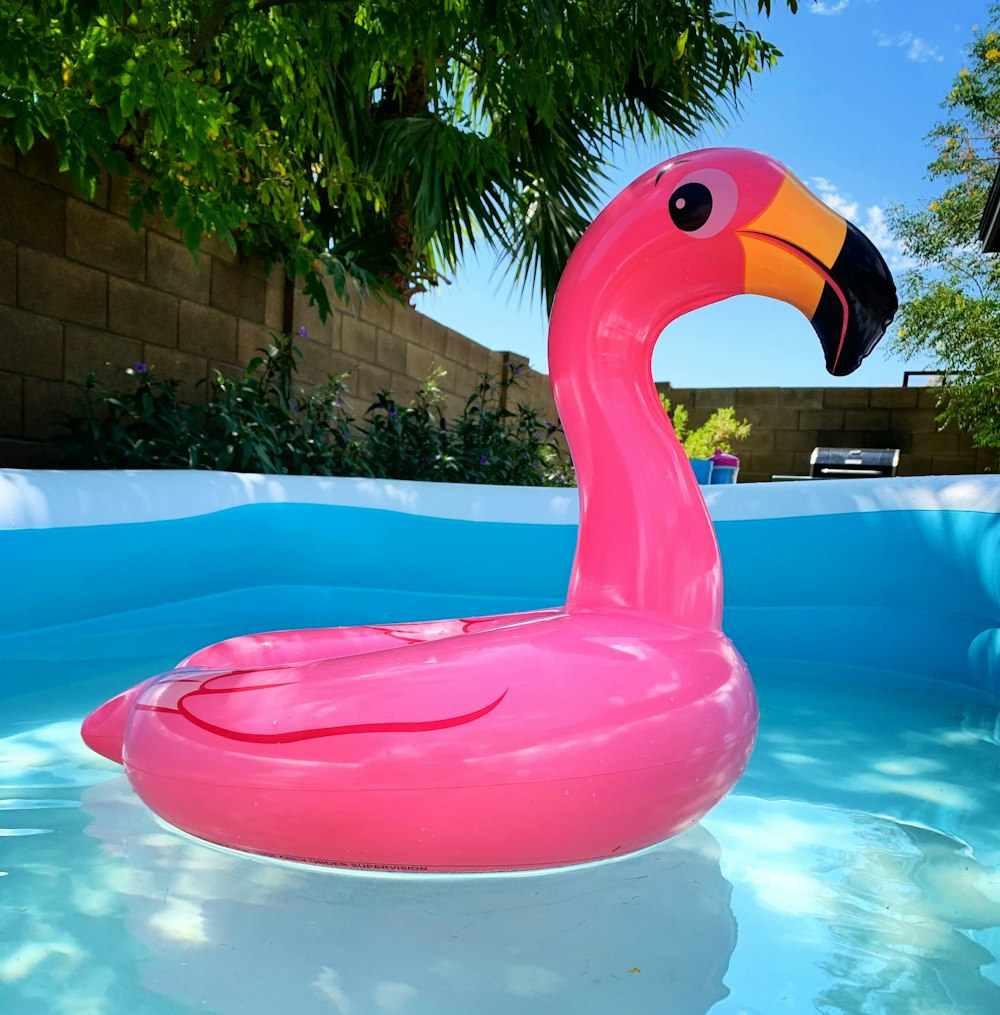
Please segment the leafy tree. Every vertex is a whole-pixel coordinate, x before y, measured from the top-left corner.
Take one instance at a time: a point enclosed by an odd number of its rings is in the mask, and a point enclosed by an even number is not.
[[[943,185],[940,194],[924,208],[893,207],[889,215],[890,226],[916,264],[902,276],[899,326],[893,347],[908,358],[926,353],[947,378],[942,391],[940,423],[957,425],[970,433],[976,446],[1000,448],[1000,258],[980,252],[979,226],[992,182],[1000,164],[1000,2],[990,4],[990,25],[976,32],[968,51],[968,65],[961,70],[943,104],[946,116],[927,136],[937,155],[928,167],[929,177]]]
[[[750,13],[771,15],[772,0],[532,0],[527,4],[492,0],[20,0],[0,0],[0,145],[16,144],[22,152],[47,136],[81,192],[92,195],[101,170],[132,174],[133,224],[161,209],[180,228],[191,251],[212,231],[236,248],[255,250],[305,279],[310,295],[328,310],[322,277],[330,275],[338,295],[386,282],[404,295],[436,283],[470,244],[482,239],[507,254],[521,281],[536,280],[550,300],[563,265],[593,209],[604,161],[625,138],[688,137],[735,106],[739,87],[776,61],[780,52],[740,19]],[[799,0],[776,0],[795,12]]]

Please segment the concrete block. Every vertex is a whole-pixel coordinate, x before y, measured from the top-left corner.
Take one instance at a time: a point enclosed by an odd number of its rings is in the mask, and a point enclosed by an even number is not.
[[[974,463],[975,471],[980,473],[987,472],[995,472],[1000,464],[1000,454],[997,449],[987,448],[977,448],[975,454]]]
[[[276,333],[282,331],[284,316],[285,290],[282,277],[280,285],[268,284],[265,288],[265,301],[264,324],[267,328]]]
[[[20,439],[21,438],[0,438],[0,467],[27,469],[59,468],[60,464],[56,450],[50,445],[34,440]]]
[[[266,348],[273,343],[272,333],[261,326],[245,320],[238,320],[237,325],[237,349],[236,362],[243,367],[253,358],[261,355],[261,350]],[[321,348],[328,349],[328,347],[306,340],[300,340],[297,344],[300,349],[311,348]]]
[[[330,349],[330,360],[329,373],[347,376],[345,382],[349,392],[355,391],[357,378],[357,362],[353,360],[338,348]]]
[[[863,431],[840,429],[842,430],[819,430],[818,446],[827,447],[835,447],[851,449],[862,449],[870,446],[867,433]]]
[[[392,331],[393,311],[395,303],[390,296],[381,296],[371,295],[359,306],[358,313],[360,319],[387,331]]]
[[[91,370],[97,371],[98,377],[115,386],[124,382],[126,376],[124,371],[142,359],[142,342],[133,338],[128,338],[109,332],[67,324],[65,332],[65,376],[67,380],[83,381]]]
[[[933,470],[933,458],[929,455],[910,455],[901,456],[897,474],[901,476],[922,476],[935,474]]]
[[[333,350],[328,346],[306,340],[298,345],[303,354],[296,377],[301,384],[310,387],[323,384],[328,380],[328,376],[334,372],[332,365],[333,359]]]
[[[103,328],[107,322],[107,277],[105,273],[67,260],[56,255],[22,246],[18,252],[18,302],[21,307],[51,317]]]
[[[707,409],[710,413],[721,407],[735,406],[737,395],[736,389],[728,388],[710,387],[693,390],[687,401],[671,397],[671,401],[675,404],[679,401],[688,408],[695,407],[699,409]],[[747,402],[748,406],[755,403]]]
[[[865,409],[845,409],[844,418],[844,425],[846,429],[865,430],[888,430],[890,423],[890,412],[886,409],[881,410]]]
[[[813,410],[809,409],[799,411],[799,428],[805,430],[839,430],[843,429],[844,415],[843,410],[831,409]]]
[[[394,397],[401,402],[409,402],[415,396],[416,392],[422,383],[422,379],[415,378],[405,374],[398,374],[394,373],[390,375],[389,389]]]
[[[405,390],[398,390],[393,387],[393,376],[389,371],[370,363],[360,363],[352,377],[351,389],[364,404],[362,410],[375,400],[376,393],[381,390],[389,390],[399,403],[408,403],[415,393],[415,389],[411,385]]]
[[[325,321],[321,317],[319,311],[301,289],[295,287],[292,304],[292,334],[298,336],[299,330],[304,327],[309,338],[333,348],[339,348],[342,323],[347,315],[335,303]]]
[[[916,408],[918,403],[919,389],[908,387],[882,387],[870,389],[869,405],[873,409],[891,409]]]
[[[774,434],[774,447],[775,451],[810,452],[818,446],[818,430],[776,430]]]
[[[468,365],[468,360],[470,341],[467,337],[462,334],[451,329],[447,329],[445,348],[444,352],[447,358],[453,361],[461,364]]]
[[[448,328],[427,317],[423,317],[420,344],[441,356],[446,355],[447,338]]]
[[[345,316],[342,321],[340,347],[343,352],[361,362],[375,363],[377,357],[376,338],[377,332],[374,325],[357,318]]]
[[[750,423],[752,428],[776,430],[785,429],[792,429],[796,426],[799,413],[795,408],[769,407],[754,407],[750,406],[736,412],[737,418],[741,420],[745,418]]]
[[[66,194],[12,171],[0,168],[0,236],[10,241],[59,254],[65,252],[66,216]]]
[[[911,450],[913,454],[938,456],[942,454],[957,455],[959,450],[959,432],[953,428],[931,433],[913,433]]]
[[[133,203],[129,195],[132,177],[113,175],[109,182],[109,190],[108,209],[113,213],[126,219],[130,216]]]
[[[777,406],[780,389],[775,387],[738,388],[735,393],[735,407],[738,414],[743,413],[750,408]],[[700,408],[703,406],[696,401],[696,405]],[[727,401],[727,405],[732,403]]]
[[[20,375],[0,373],[0,435],[7,436],[21,436],[23,432],[23,384]]]
[[[15,305],[17,301],[16,290],[17,273],[16,268],[16,247],[14,243],[6,240],[0,240],[0,305]]]
[[[380,366],[395,372],[406,372],[406,353],[407,343],[402,337],[383,330],[377,330],[375,342],[375,362]]]
[[[58,189],[67,194],[79,195],[69,173],[59,171],[59,159],[53,146],[41,140],[26,153],[16,152],[16,165],[18,173],[22,176],[37,181],[49,187]]]
[[[213,308],[182,300],[179,313],[178,347],[183,351],[207,358],[216,359],[226,363],[237,363],[237,322],[233,317]]]
[[[752,430],[749,436],[738,444],[738,448],[736,452],[738,456],[743,452],[754,452],[773,451],[775,447],[775,432],[767,430],[754,431]]]
[[[929,386],[918,389],[917,407],[921,409],[927,409],[939,412],[943,403],[946,399],[946,392],[942,387],[936,386]]]
[[[976,449],[973,436],[970,433],[957,429],[953,425],[946,428],[945,433],[954,429],[958,439],[958,451],[961,453],[968,453],[974,456]]]
[[[490,350],[480,344],[470,341],[467,352],[467,364],[478,374],[490,371]]]
[[[914,434],[923,433],[932,433],[937,432],[939,425],[936,420],[936,413],[930,410],[922,409],[909,410],[890,410],[891,429],[899,431],[907,431]]]
[[[178,329],[180,300],[177,296],[112,276],[108,280],[108,326],[111,331],[165,346],[176,346],[178,339]]]
[[[829,409],[848,408],[857,409],[869,407],[870,389],[857,387],[825,388],[824,399],[824,406]]]
[[[421,383],[426,379],[435,366],[439,365],[442,358],[432,351],[421,346],[410,343],[406,348],[406,374],[412,378],[416,378]]]
[[[14,307],[0,306],[0,371],[61,381],[64,376],[64,364],[63,327],[61,323],[48,317],[34,314]]]
[[[24,423],[23,432],[25,437],[35,439],[47,439],[62,431],[59,425],[66,414],[76,414],[79,410],[78,402],[79,394],[75,389],[61,381],[57,381],[35,377],[25,377],[23,381],[24,415]]]
[[[961,455],[934,454],[932,460],[932,475],[961,475],[968,474],[971,470],[971,464],[967,456]]]
[[[793,452],[765,451],[754,451],[748,458],[748,471],[761,474],[769,479],[773,474],[794,474],[795,462]],[[740,479],[743,475],[741,449],[744,445],[734,451],[736,455],[741,458],[741,468]]]
[[[461,416],[465,408],[465,399],[458,395],[454,394],[447,394],[444,402],[441,408],[445,419],[452,423]]]
[[[778,392],[778,402],[779,406],[793,407],[799,409],[819,409],[823,407],[824,388],[806,387],[804,388],[780,388]]]
[[[104,270],[114,275],[137,280],[145,279],[146,241],[144,231],[135,232],[125,219],[79,200],[70,199],[66,208],[66,253],[69,258]]]
[[[396,334],[411,342],[420,343],[424,316],[406,304],[399,302],[392,305],[392,331]]]
[[[802,451],[795,451],[793,457],[793,466],[788,475],[810,475],[811,471],[811,456],[812,448],[808,452]]]
[[[236,264],[239,259],[239,254],[233,251],[230,245],[213,232],[202,237],[200,248],[203,253],[217,260],[230,264]]]
[[[452,363],[449,369],[449,379],[451,383],[448,387],[464,400],[468,398],[478,387],[480,375],[470,367],[459,363]]]
[[[143,344],[143,360],[161,379],[172,378],[181,382],[179,396],[193,403],[203,402],[206,397],[206,388],[203,382],[207,375],[207,358],[174,348],[167,348],[148,342]]]
[[[227,262],[213,256],[211,267],[211,305],[224,312],[255,323],[264,324],[266,317],[266,304],[267,286],[263,275],[258,266],[249,261]]]
[[[196,262],[183,244],[148,229],[146,233],[147,247],[147,282],[152,287],[204,305],[209,303],[211,283],[211,258],[203,256]]]

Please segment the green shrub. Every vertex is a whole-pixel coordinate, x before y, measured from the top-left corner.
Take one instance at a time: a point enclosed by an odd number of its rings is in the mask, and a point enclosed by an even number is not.
[[[347,374],[330,376],[325,384],[307,393],[296,389],[295,375],[301,354],[290,336],[282,336],[249,363],[241,376],[231,379],[220,374],[211,382],[206,405],[186,406],[179,396],[179,381],[159,378],[141,362],[126,371],[123,392],[89,375],[80,388],[80,411],[65,418],[66,434],[57,439],[65,465],[78,468],[190,468],[278,474],[335,475],[513,485],[567,486],[575,482],[572,466],[559,441],[560,427],[542,420],[534,409],[517,403],[514,411],[505,407],[516,378],[510,375],[498,382],[485,373],[458,417],[450,422],[442,412],[441,371],[433,372],[409,404],[401,404],[387,391],[381,391],[360,417],[352,416],[345,397]]]
[[[667,396],[661,395],[660,400],[663,407],[672,421],[676,433],[689,459],[706,459],[711,457],[717,449],[727,453],[732,453],[732,442],[746,439],[750,435],[751,425],[746,419],[738,421],[733,407],[725,407],[716,410],[705,423],[694,429],[688,428],[688,413],[683,403],[673,407]]]

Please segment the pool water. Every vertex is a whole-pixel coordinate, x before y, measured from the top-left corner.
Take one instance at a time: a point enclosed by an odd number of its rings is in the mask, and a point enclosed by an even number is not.
[[[484,1015],[628,1012],[632,1015],[774,1015],[785,1012],[922,1015],[983,1015],[1000,1012],[1000,798],[997,708],[897,689],[786,680],[756,672],[762,715],[759,742],[747,772],[732,794],[695,827],[674,840],[623,860],[560,872],[512,876],[417,877],[348,873],[253,858],[211,847],[160,824],[133,795],[119,768],[88,752],[77,735],[83,714],[115,691],[173,664],[194,646],[226,633],[167,626],[128,634],[78,631],[72,639],[14,643],[0,660],[6,686],[26,689],[3,700],[0,719],[0,1011],[7,1015],[207,1012],[366,1015]]]

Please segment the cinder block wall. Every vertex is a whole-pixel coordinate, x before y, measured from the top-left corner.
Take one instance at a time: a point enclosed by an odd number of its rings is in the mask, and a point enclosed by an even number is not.
[[[286,324],[307,329],[300,379],[306,385],[322,382],[330,372],[353,371],[347,382],[353,408],[362,412],[378,390],[389,389],[398,400],[409,400],[435,364],[448,371],[442,385],[449,413],[459,412],[484,371],[500,377],[505,359],[523,368],[513,399],[526,401],[554,419],[547,378],[527,369],[525,357],[492,351],[401,304],[369,301],[355,314],[344,306],[323,322],[300,290],[286,292],[284,277],[277,268],[268,275],[258,261],[237,258],[223,243],[207,242],[196,265],[173,228],[154,220],[135,233],[128,224],[127,182],[118,176],[103,180],[93,203],[80,199],[49,148],[37,145],[28,155],[0,149],[0,466],[50,465],[53,457],[40,442],[55,433],[63,413],[72,409],[76,392],[64,382],[82,379],[95,367],[110,380],[139,360],[153,366],[161,377],[177,377],[189,399],[204,398],[207,388],[197,382],[238,370]]]
[[[996,451],[973,448],[970,438],[951,427],[941,432],[936,421],[938,388],[781,388],[777,387],[689,389],[663,384],[657,386],[675,404],[683,404],[689,409],[691,426],[701,425],[716,408],[733,405],[738,416],[752,423],[751,437],[734,448],[741,461],[740,481],[769,481],[773,475],[809,475],[809,456],[814,447],[900,448],[899,476],[982,473],[996,464]]]
[[[524,356],[492,351],[401,304],[370,301],[355,315],[344,307],[323,322],[299,290],[287,291],[281,272],[266,273],[259,262],[237,259],[223,244],[207,242],[196,266],[173,228],[157,220],[135,233],[129,226],[126,180],[105,178],[93,202],[81,201],[48,148],[37,145],[27,156],[0,148],[0,466],[40,466],[54,461],[41,441],[58,431],[57,422],[73,406],[74,392],[66,383],[100,367],[110,380],[138,360],[154,366],[160,375],[180,379],[189,398],[205,397],[197,382],[239,369],[284,326],[308,329],[300,377],[304,385],[322,382],[330,372],[353,371],[348,382],[354,407],[361,412],[381,388],[407,401],[435,364],[447,370],[443,387],[448,414],[457,414],[485,371],[499,378],[505,361],[523,368],[509,401],[533,404],[545,418],[556,419],[547,376],[528,369]],[[816,446],[900,447],[902,452],[901,475],[981,472],[994,463],[994,452],[973,450],[970,440],[954,431],[937,432],[934,390],[896,388],[815,388],[677,389],[663,383],[659,388],[690,409],[692,426],[702,422],[716,407],[732,405],[753,424],[753,435],[739,447],[743,481],[765,481],[775,474],[806,474],[810,450]]]

